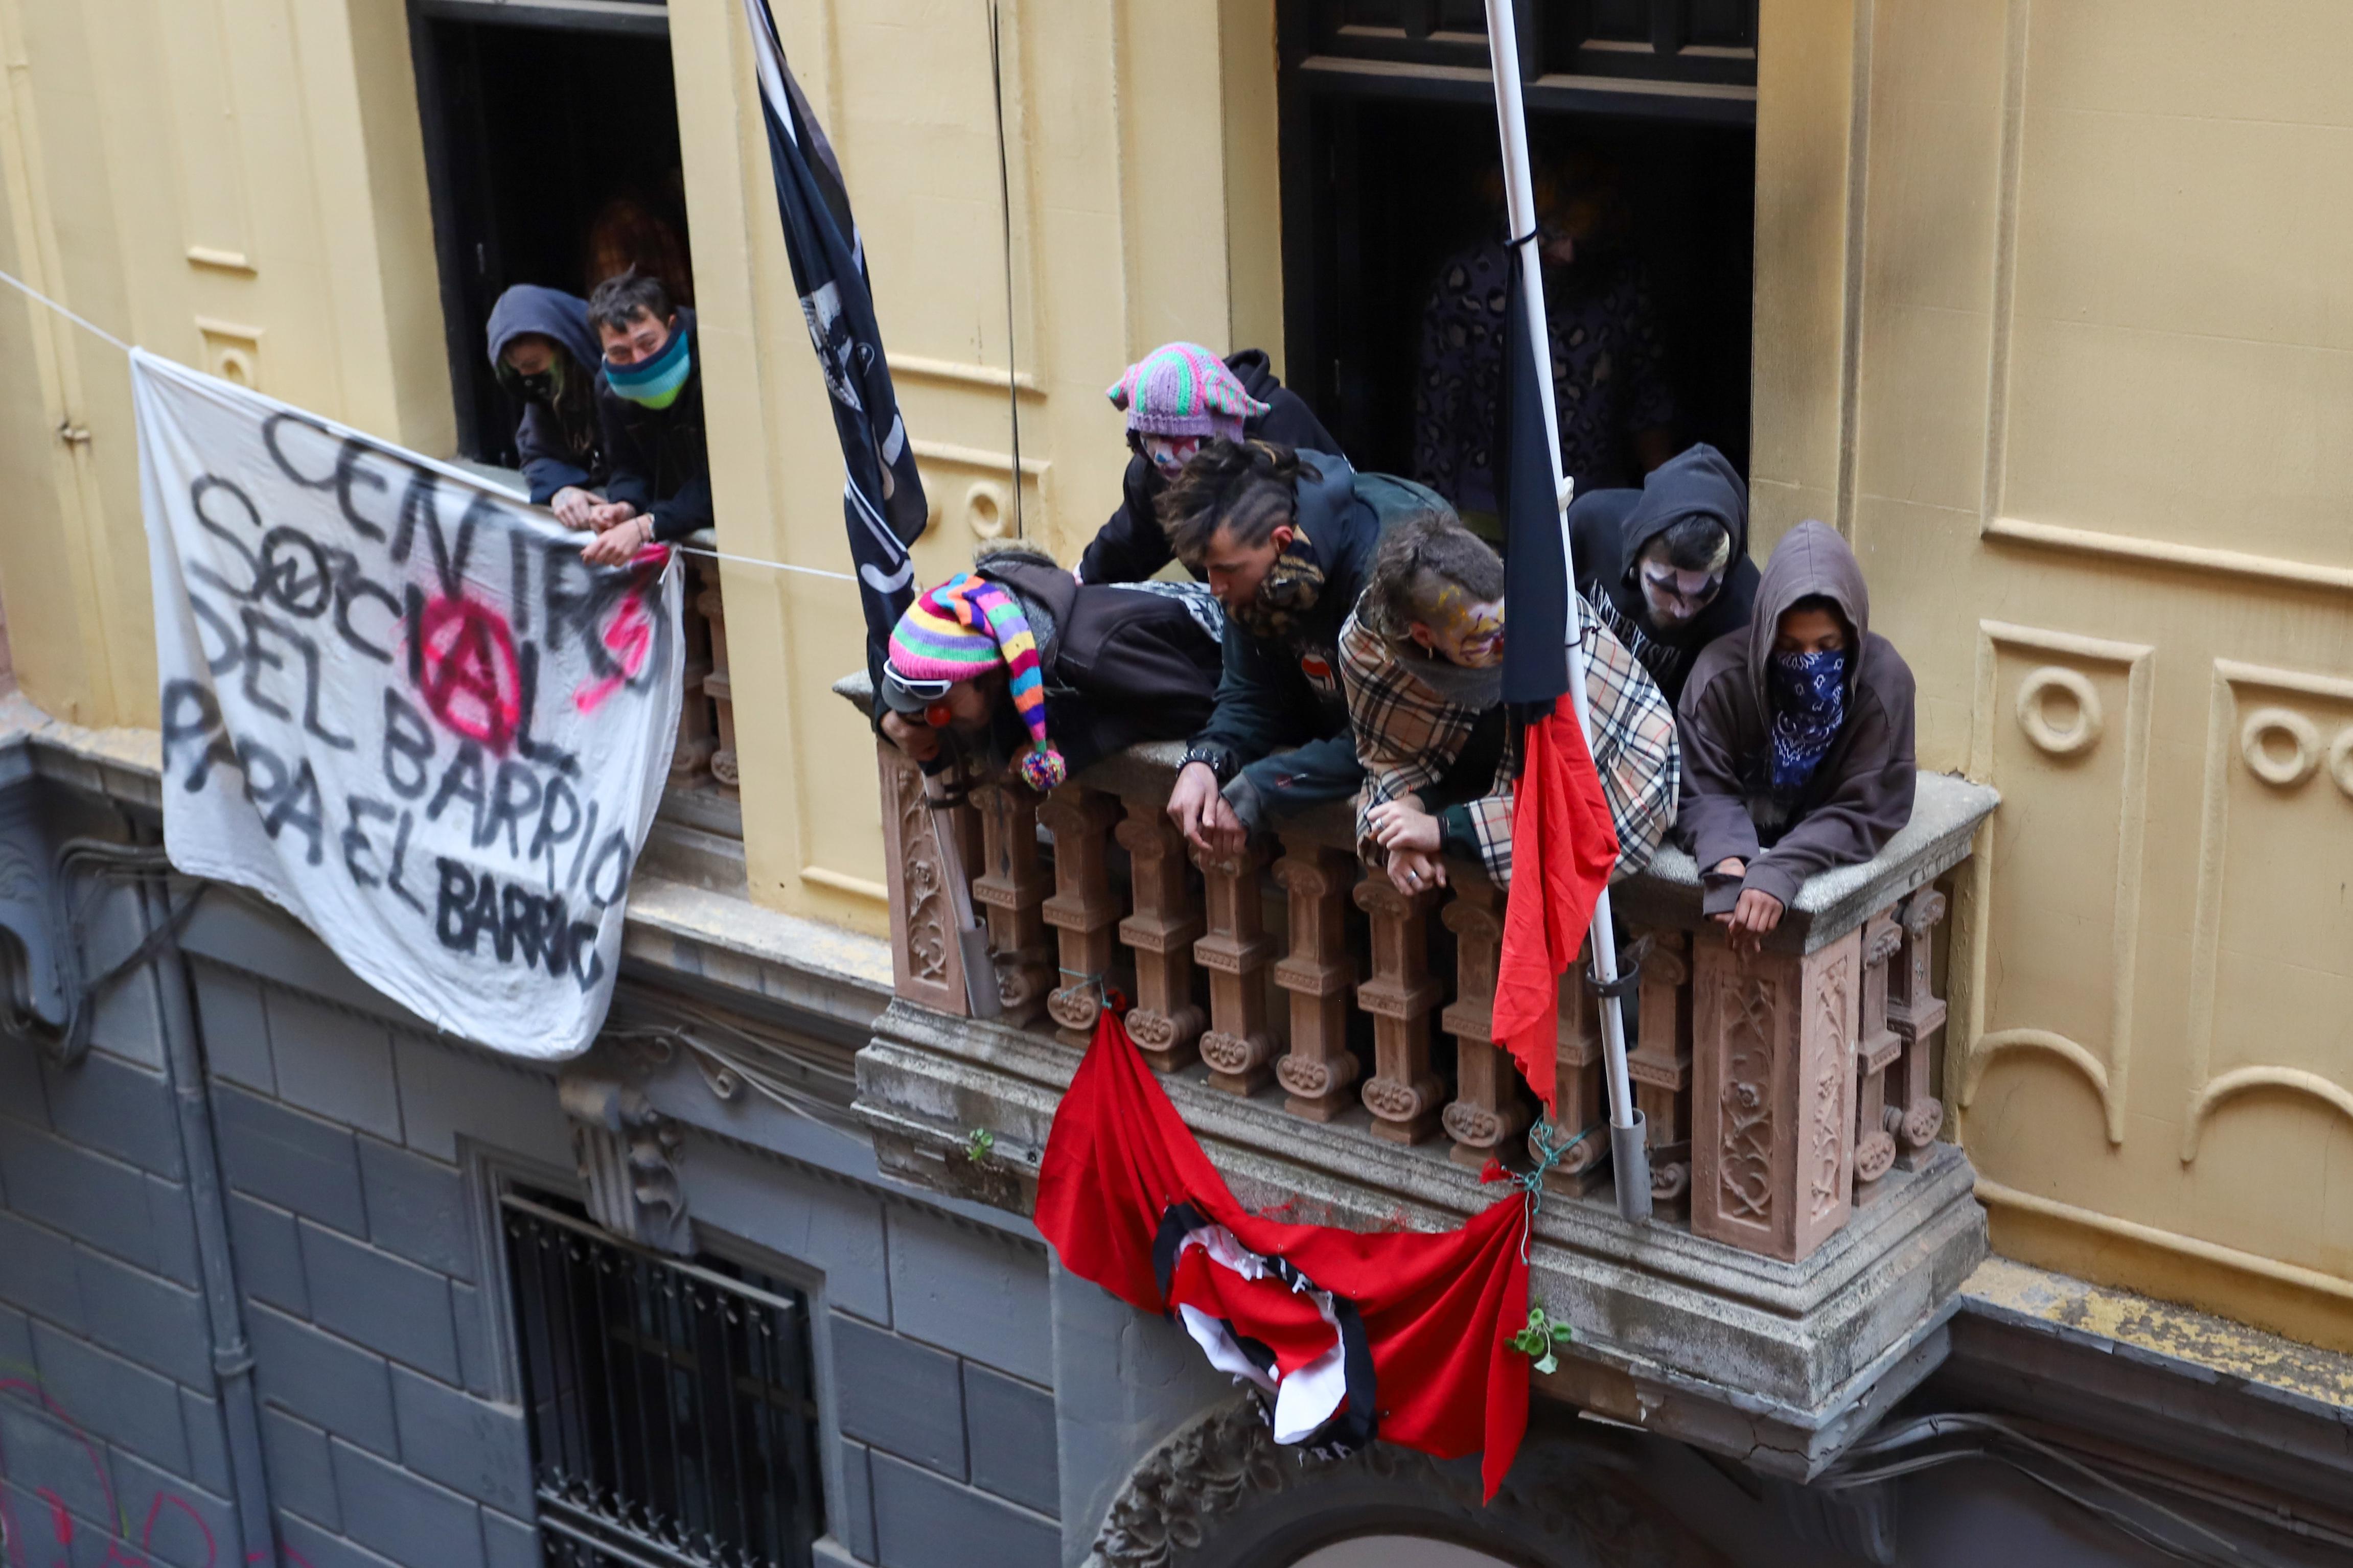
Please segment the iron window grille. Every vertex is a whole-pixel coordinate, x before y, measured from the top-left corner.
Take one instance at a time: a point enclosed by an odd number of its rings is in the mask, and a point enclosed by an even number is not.
[[[824,1524],[807,1299],[801,1291],[721,1258],[677,1259],[610,1237],[559,1197],[512,1191],[501,1197],[544,1561],[560,1568],[808,1568]]]

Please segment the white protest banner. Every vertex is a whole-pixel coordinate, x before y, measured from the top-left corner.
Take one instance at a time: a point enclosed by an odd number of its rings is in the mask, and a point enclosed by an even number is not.
[[[586,1048],[605,1017],[617,968],[628,886],[666,780],[678,720],[682,655],[680,574],[656,551],[624,567],[593,568],[580,559],[582,538],[489,482],[141,351],[132,363],[157,627],[166,850],[182,871],[256,889],[303,921],[360,977],[439,1028],[522,1057],[561,1058]]]

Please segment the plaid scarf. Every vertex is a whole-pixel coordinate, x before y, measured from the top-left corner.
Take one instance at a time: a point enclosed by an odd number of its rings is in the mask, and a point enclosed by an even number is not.
[[[1314,611],[1325,575],[1308,535],[1294,526],[1294,538],[1272,563],[1249,605],[1229,610],[1229,616],[1250,635],[1269,641],[1287,640],[1296,629],[1302,618]]]

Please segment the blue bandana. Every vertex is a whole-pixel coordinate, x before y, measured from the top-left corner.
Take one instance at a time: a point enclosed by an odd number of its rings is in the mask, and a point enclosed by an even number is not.
[[[1823,652],[1773,654],[1767,663],[1767,684],[1771,718],[1770,785],[1774,796],[1791,801],[1805,790],[1841,727],[1845,715],[1847,652],[1841,649]]]
[[[618,396],[653,409],[666,409],[680,395],[692,366],[686,331],[675,329],[664,348],[650,359],[627,367],[606,363],[604,369],[607,383]]]

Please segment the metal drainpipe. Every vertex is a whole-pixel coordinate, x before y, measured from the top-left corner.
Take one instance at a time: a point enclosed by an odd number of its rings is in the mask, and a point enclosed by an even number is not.
[[[253,1378],[253,1359],[245,1332],[202,1044],[190,998],[190,984],[175,939],[166,943],[153,960],[167,1075],[174,1094],[211,1333],[212,1360],[227,1432],[231,1484],[242,1539],[235,1563],[274,1564],[280,1562]],[[155,879],[142,878],[137,882],[146,929],[158,930],[169,917],[169,890]]]

